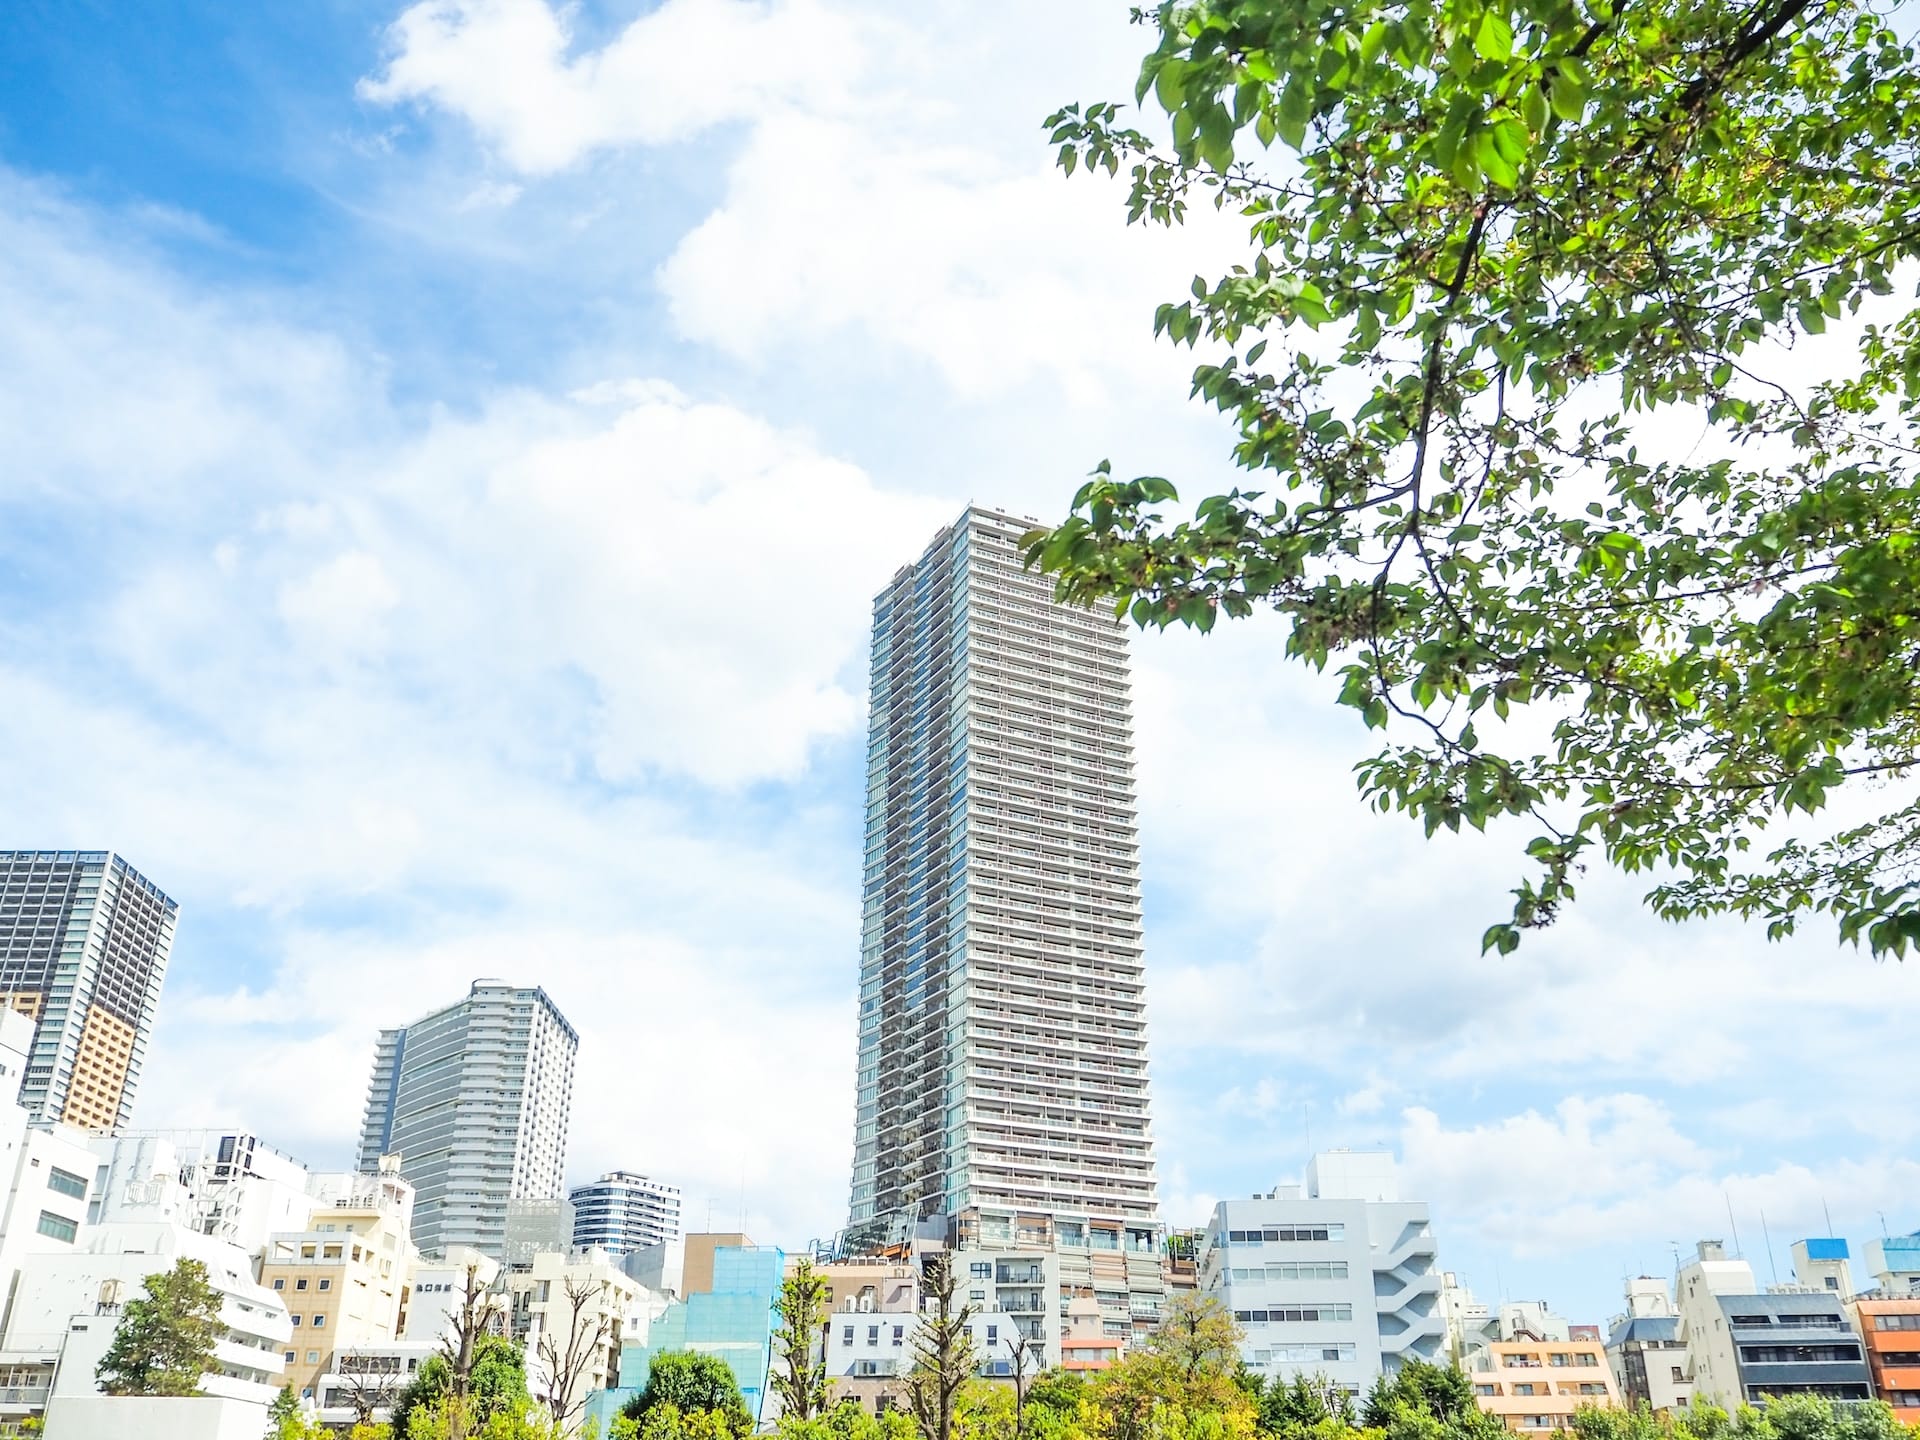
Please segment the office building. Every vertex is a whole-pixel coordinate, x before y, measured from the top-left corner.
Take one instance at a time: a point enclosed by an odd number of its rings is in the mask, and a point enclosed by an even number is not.
[[[56,1121],[91,1130],[115,1130],[129,1123],[173,939],[177,903],[110,851],[12,851],[0,851],[0,1004],[31,1017],[37,1029],[18,1095],[35,1120]]]
[[[388,1156],[387,1168],[373,1175],[334,1175],[313,1177],[311,1215],[302,1230],[270,1236],[259,1260],[259,1282],[274,1292],[289,1311],[293,1332],[284,1355],[286,1381],[301,1398],[317,1398],[322,1377],[334,1368],[335,1354],[393,1341],[398,1336],[401,1300],[411,1261],[410,1227],[414,1194]]]
[[[522,1344],[529,1388],[536,1401],[583,1405],[589,1392],[617,1387],[623,1346],[646,1343],[654,1309],[653,1297],[623,1272],[604,1250],[593,1249],[539,1254],[507,1277],[510,1337]]]
[[[1854,1323],[1866,1350],[1875,1396],[1893,1408],[1898,1419],[1907,1424],[1920,1423],[1920,1296],[1895,1298],[1863,1296],[1852,1305]]]
[[[1251,1199],[1219,1202],[1207,1229],[1200,1262],[1200,1290],[1219,1298],[1244,1330],[1243,1360],[1263,1377],[1289,1380],[1297,1374],[1322,1374],[1353,1396],[1365,1393],[1379,1376],[1414,1358],[1444,1363],[1448,1332],[1441,1301],[1442,1277],[1426,1204],[1400,1200],[1393,1156],[1385,1152],[1332,1151],[1315,1156],[1308,1166],[1304,1186],[1282,1186]]]
[[[1685,1407],[1692,1397],[1687,1351],[1678,1337],[1678,1317],[1666,1282],[1656,1277],[1635,1277],[1626,1283],[1626,1311],[1610,1322],[1607,1346],[1609,1364],[1625,1404],[1632,1409],[1646,1408],[1663,1415]]]
[[[616,1171],[602,1175],[597,1181],[574,1188],[568,1195],[573,1208],[571,1244],[576,1248],[599,1247],[615,1257],[678,1238],[681,1232],[682,1197],[680,1189],[632,1172]]]
[[[949,1239],[966,1249],[1036,1249],[1059,1254],[1060,1300],[1105,1294],[1109,1322],[1122,1329],[1151,1324],[1164,1294],[1149,1109],[1143,954],[1126,642],[1112,614],[1056,605],[1048,579],[1023,569],[1016,542],[1031,522],[971,508],[876,598],[873,635],[855,1151],[846,1252],[897,1246],[942,1216]],[[1056,1347],[1058,1306],[1047,1298],[1048,1341]]]
[[[1861,1344],[1846,1316],[1843,1296],[1821,1284],[1772,1286],[1762,1293],[1746,1260],[1728,1257],[1719,1241],[1700,1241],[1695,1258],[1682,1267],[1676,1282],[1675,1298],[1679,1322],[1678,1337],[1689,1355],[1694,1395],[1726,1408],[1763,1403],[1782,1394],[1813,1394],[1836,1400],[1863,1400],[1871,1397],[1871,1379]]]
[[[515,1202],[552,1200],[564,1193],[563,1175],[577,1034],[543,990],[476,980],[466,998],[379,1037],[362,1131],[359,1169],[373,1173],[384,1155],[399,1154],[402,1174],[415,1186],[413,1241],[425,1253],[463,1244],[500,1257],[506,1248],[510,1206]]]

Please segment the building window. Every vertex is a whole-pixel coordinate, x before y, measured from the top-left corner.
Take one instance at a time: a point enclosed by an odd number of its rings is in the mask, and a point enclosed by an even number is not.
[[[867,1344],[877,1344],[879,1339],[879,1326],[875,1325],[869,1325],[867,1332]]]
[[[325,1278],[321,1278],[318,1282],[318,1289],[321,1291],[327,1291],[331,1289],[331,1279]]]
[[[309,1350],[306,1354],[306,1363],[311,1364],[318,1363],[320,1353],[316,1350]]]
[[[56,1192],[75,1198],[84,1198],[87,1191],[87,1182],[81,1177],[56,1167],[49,1170],[47,1186]]]
[[[992,1273],[992,1266],[990,1262],[971,1262],[970,1267],[970,1274],[973,1278],[982,1279],[990,1277]]]
[[[307,1291],[309,1283],[307,1278],[297,1278],[295,1287],[297,1291]]]
[[[323,1314],[315,1314],[312,1319],[312,1328],[323,1328],[326,1323],[326,1316]]]
[[[302,1323],[302,1317],[298,1314],[292,1314],[290,1317],[291,1323],[294,1328],[299,1328]]]
[[[896,1325],[892,1327],[892,1346],[897,1348],[903,1346],[904,1327],[900,1325]]]
[[[286,1282],[284,1277],[275,1277],[272,1281],[272,1288],[276,1291],[284,1291]]]
[[[854,1341],[854,1326],[848,1325],[843,1327],[843,1334],[842,1343],[846,1345],[851,1345]]]
[[[70,1243],[75,1240],[77,1233],[77,1225],[75,1221],[51,1212],[41,1211],[36,1229],[39,1234]]]
[[[297,1359],[297,1352],[290,1350],[284,1352],[284,1363],[289,1365],[295,1363]]]

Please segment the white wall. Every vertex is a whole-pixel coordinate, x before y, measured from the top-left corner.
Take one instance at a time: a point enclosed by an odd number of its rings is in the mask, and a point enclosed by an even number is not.
[[[17,1105],[0,1105],[0,1182],[7,1186],[0,1207],[0,1327],[4,1327],[22,1264],[33,1255],[68,1253],[84,1242],[85,1225],[97,1167],[85,1133],[60,1124],[48,1129],[27,1129],[27,1113]],[[75,1225],[74,1240],[41,1234],[42,1215],[54,1215]],[[51,1181],[55,1170],[86,1183],[86,1193],[76,1198],[53,1188]]]
[[[267,1405],[218,1397],[163,1398],[159,1397],[110,1397],[97,1395],[55,1397],[46,1413],[46,1434],[59,1440],[199,1440],[258,1440],[267,1428]]]

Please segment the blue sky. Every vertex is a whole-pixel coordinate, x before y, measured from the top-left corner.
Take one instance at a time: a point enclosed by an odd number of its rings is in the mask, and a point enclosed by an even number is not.
[[[1187,359],[1151,343],[1152,306],[1238,252],[1233,224],[1203,214],[1179,237],[1125,229],[1113,190],[1053,174],[1037,122],[1061,100],[1126,95],[1140,39],[1119,4],[693,0],[551,9],[541,0],[146,6],[26,2],[0,11],[0,744],[8,843],[119,847],[185,906],[138,1122],[242,1124],[313,1162],[343,1161],[355,1136],[373,1035],[491,975],[545,984],[583,1032],[571,1170],[635,1167],[684,1185],[691,1213],[797,1243],[841,1223],[850,1149],[865,627],[871,594],[970,498],[1050,517],[1102,456],[1200,492],[1225,476],[1223,430],[1184,400]],[[1736,926],[1659,927],[1624,885],[1593,875],[1577,912],[1506,960],[1476,954],[1525,836],[1436,842],[1358,807],[1348,773],[1366,738],[1332,709],[1328,684],[1284,667],[1277,628],[1257,622],[1209,637],[1146,637],[1135,648],[1159,1146],[1170,1221],[1297,1173],[1311,1144],[1391,1144],[1435,1213],[1445,1261],[1486,1297],[1546,1298],[1580,1320],[1610,1314],[1623,1272],[1666,1272],[1673,1244],[1726,1233],[1728,1204],[1762,1275],[1761,1214],[1777,1248],[1832,1219],[1850,1237],[1920,1225],[1920,1116],[1898,1087],[1920,1012],[1920,970],[1839,950],[1822,934],[1777,947]]]

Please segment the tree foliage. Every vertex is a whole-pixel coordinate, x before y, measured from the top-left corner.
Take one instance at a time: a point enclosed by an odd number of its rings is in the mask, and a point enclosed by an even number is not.
[[[96,1380],[107,1394],[129,1396],[189,1396],[199,1393],[202,1378],[213,1363],[216,1342],[227,1332],[219,1317],[223,1296],[211,1283],[204,1263],[184,1257],[169,1271],[146,1276],[143,1296],[127,1302],[107,1352],[96,1367]]]
[[[1252,1434],[1257,1419],[1253,1398],[1240,1382],[1242,1331],[1217,1298],[1189,1293],[1174,1295],[1157,1328],[1110,1369],[1098,1373],[1090,1383],[1089,1430],[1101,1440],[1152,1440],[1159,1436],[1218,1432],[1221,1440]]]
[[[781,1325],[774,1339],[775,1361],[770,1383],[780,1402],[781,1414],[802,1422],[821,1414],[829,1407],[831,1383],[826,1373],[824,1328],[827,1323],[831,1289],[828,1279],[815,1269],[810,1259],[803,1258],[783,1281],[777,1305]]]
[[[643,1436],[652,1436],[646,1428],[649,1414],[659,1409],[663,1413],[653,1421],[656,1429],[670,1418],[677,1427],[718,1428],[735,1436],[746,1435],[754,1424],[731,1368],[718,1356],[682,1351],[654,1355],[650,1361],[647,1381],[641,1392],[628,1401],[622,1413],[641,1423]]]
[[[1357,772],[1364,797],[1437,831],[1513,819],[1533,831],[1513,910],[1482,941],[1503,954],[1562,910],[1590,859],[1654,877],[1647,899],[1667,919],[1724,911],[1764,919],[1773,937],[1824,911],[1844,938],[1896,956],[1920,934],[1920,804],[1910,795],[1920,697],[1920,556],[1914,526],[1920,419],[1920,312],[1891,297],[1920,246],[1920,76],[1913,49],[1861,0],[1180,0],[1143,17],[1158,34],[1136,92],[1170,119],[1171,149],[1122,124],[1115,104],[1071,105],[1051,118],[1063,167],[1131,168],[1130,219],[1178,225],[1193,199],[1241,212],[1252,227],[1248,259],[1158,310],[1156,331],[1204,353],[1193,391],[1233,419],[1233,460],[1256,480],[1167,520],[1176,489],[1158,476],[1119,481],[1103,461],[1063,524],[1029,537],[1029,555],[1073,601],[1113,600],[1140,625],[1198,627],[1270,606],[1285,617],[1289,657],[1340,674],[1340,700],[1385,738]],[[1856,340],[1810,342],[1839,321]]]
[[[464,1396],[455,1391],[453,1364],[445,1353],[433,1355],[424,1360],[395,1403],[391,1421],[395,1436],[402,1440],[425,1440],[415,1415],[434,1415],[433,1425],[452,1429],[456,1440],[464,1434],[471,1440],[499,1415],[512,1422],[525,1417],[534,1405],[526,1381],[524,1357],[520,1346],[502,1336],[481,1333],[468,1350],[469,1364]]]

